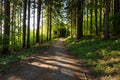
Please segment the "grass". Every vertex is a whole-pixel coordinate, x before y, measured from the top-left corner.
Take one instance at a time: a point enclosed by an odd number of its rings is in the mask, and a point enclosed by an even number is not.
[[[26,48],[19,51],[15,53],[7,55],[0,55],[0,72],[7,68],[8,67],[10,66],[8,65],[17,61],[19,61],[28,57],[32,55],[32,54],[36,54],[41,52],[42,51],[48,46],[57,40],[54,40],[56,39],[49,41],[48,41],[42,44],[40,44],[40,46],[37,45],[27,49]]]
[[[70,50],[78,56],[79,56],[80,59],[83,59],[87,61],[88,63],[87,62],[86,66],[92,67],[93,71],[92,74],[99,77],[104,80],[105,77],[113,78],[113,77],[117,79],[120,79],[120,39],[114,40],[102,40],[98,38],[84,38],[77,42],[74,39],[68,38],[65,41],[65,43]]]

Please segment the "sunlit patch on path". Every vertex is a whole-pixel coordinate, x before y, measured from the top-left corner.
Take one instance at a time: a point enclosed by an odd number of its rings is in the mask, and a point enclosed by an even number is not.
[[[61,39],[60,41],[56,42],[50,46],[42,53],[37,54],[30,57],[26,59],[21,61],[18,63],[12,65],[11,68],[13,69],[8,69],[6,73],[2,74],[4,75],[4,80],[94,80],[92,77],[92,79],[87,75],[89,75],[89,71],[84,67],[85,63],[85,62],[76,58],[75,56],[71,55],[71,54],[64,45]]]

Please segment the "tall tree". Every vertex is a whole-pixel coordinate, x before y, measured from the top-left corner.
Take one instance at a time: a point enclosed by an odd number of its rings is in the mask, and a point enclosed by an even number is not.
[[[43,9],[44,9],[42,4],[42,19],[41,30],[41,36],[42,34],[41,39],[41,43],[43,43],[43,27],[44,25],[43,26],[44,21],[43,17],[44,19],[43,15],[44,13]]]
[[[97,19],[98,15],[97,17],[98,12],[97,11],[97,6],[98,2],[99,1],[95,0],[95,23],[96,31],[96,35],[98,35],[98,22],[97,24],[98,21]]]
[[[4,0],[4,5],[5,11],[4,15],[5,13],[4,26],[4,31],[3,44],[3,54],[4,54],[8,53],[9,49],[10,37],[9,38],[10,32],[10,0]]]
[[[109,16],[110,8],[110,4],[111,0],[106,0],[105,3],[106,3],[105,6],[105,14],[104,12],[105,16],[105,26],[104,39],[109,39]]]
[[[33,45],[35,41],[35,15],[36,5],[35,0],[33,0],[33,13],[32,11],[33,15]]]
[[[37,25],[36,38],[36,43],[40,43],[40,36],[39,38],[40,30],[40,20],[41,8],[42,1],[40,0],[38,0],[38,4],[37,15]]]
[[[93,0],[91,0],[91,4],[90,7],[91,5],[90,12],[90,32],[92,35],[93,25]]]
[[[100,4],[100,13],[99,18],[100,16],[99,24],[100,30],[99,30],[101,33],[102,29],[102,0],[99,0]]]
[[[23,13],[23,48],[27,47],[26,46],[26,12],[27,4],[27,0],[24,0],[23,5],[24,3],[23,8],[24,6]]]
[[[116,16],[114,19],[114,33],[119,34],[120,32],[120,19],[117,19],[118,16],[119,18],[120,12],[120,0],[114,0],[114,16]]]
[[[83,33],[82,29],[83,23],[83,0],[78,0],[78,6],[77,4],[78,8],[78,12],[77,10],[78,13],[77,18],[78,16],[77,25],[77,39],[81,39],[82,36],[83,38]]]
[[[49,39],[50,41],[52,38],[52,33],[51,35],[52,31],[52,3],[53,5],[52,1],[52,0],[48,2],[50,2],[50,6],[49,9],[50,7],[50,12],[49,17],[50,15],[49,19],[50,17],[49,21],[50,19],[50,26],[49,24],[50,28]]]
[[[28,3],[28,27],[27,31],[28,29],[27,34],[27,48],[31,47],[30,46],[30,10],[31,0],[29,0]]]
[[[2,43],[2,30],[3,24],[2,23],[3,17],[2,19],[3,13],[3,1],[1,1],[0,4],[0,46]]]

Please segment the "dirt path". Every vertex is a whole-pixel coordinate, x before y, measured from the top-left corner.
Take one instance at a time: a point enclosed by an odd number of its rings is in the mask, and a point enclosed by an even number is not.
[[[89,72],[84,66],[85,62],[81,60],[78,60],[77,58],[70,54],[70,53],[64,45],[62,41],[61,40],[57,42],[56,42],[50,46],[42,53],[34,55],[28,58],[17,63],[13,64],[2,74],[3,76],[0,80],[98,80],[96,79],[91,78],[93,77],[89,77]]]

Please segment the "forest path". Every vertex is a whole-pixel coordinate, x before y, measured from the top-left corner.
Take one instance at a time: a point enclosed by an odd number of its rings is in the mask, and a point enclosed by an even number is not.
[[[33,55],[30,57],[21,61],[11,65],[11,67],[6,70],[8,72],[4,72],[3,77],[3,79],[1,77],[0,80],[94,80],[95,79],[89,76],[89,72],[87,68],[87,67],[83,66],[85,65],[85,61],[79,59],[72,55],[71,54],[68,50],[64,45],[63,41],[62,39],[52,44],[46,49],[45,49],[43,53],[41,53]]]

